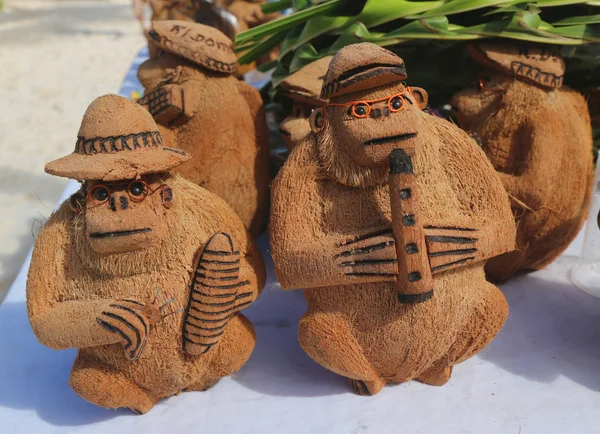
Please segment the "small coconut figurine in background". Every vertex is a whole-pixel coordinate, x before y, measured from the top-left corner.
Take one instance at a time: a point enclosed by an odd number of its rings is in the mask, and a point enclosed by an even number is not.
[[[280,123],[280,133],[288,149],[291,150],[300,142],[305,138],[310,131],[310,125],[309,121],[310,115],[314,109],[324,106],[328,101],[321,98],[320,94],[324,78],[332,56],[327,56],[305,66],[281,81],[280,88],[284,98],[292,102],[291,113]]]
[[[158,58],[148,60],[139,67],[138,76],[145,89],[144,95],[138,102],[149,110],[157,123],[167,146],[180,149],[191,154],[192,158],[175,170],[184,177],[220,196],[236,211],[253,235],[257,235],[265,226],[268,209],[268,187],[270,179],[268,162],[269,152],[263,102],[257,90],[233,76],[237,64],[232,41],[216,29],[192,22],[174,21],[155,21],[148,34],[162,51]]]
[[[179,20],[200,23],[217,29],[233,40],[236,34],[270,21],[280,16],[279,12],[264,14],[260,5],[267,3],[266,0],[145,0],[132,0],[137,18],[145,29],[143,14],[143,3],[149,3],[152,10],[151,22],[163,20]],[[256,62],[239,66],[235,73],[236,76],[241,78],[244,74],[261,64],[276,59],[279,50],[273,50],[268,54],[263,56]],[[158,49],[149,37],[148,44],[151,58],[158,56]],[[238,53],[239,57],[244,53]]]
[[[386,383],[416,379],[432,385],[441,385],[449,380],[453,366],[480,351],[499,331],[507,316],[507,304],[500,290],[486,281],[483,268],[487,259],[514,249],[515,226],[506,192],[484,153],[467,134],[451,123],[421,111],[428,104],[425,90],[404,85],[407,77],[403,60],[387,50],[368,42],[344,47],[331,60],[321,94],[329,103],[311,114],[311,133],[296,147],[273,183],[270,234],[275,270],[283,289],[303,288],[309,308],[300,321],[299,338],[302,348],[319,364],[351,380],[355,393],[368,395],[377,393]]]
[[[505,281],[519,270],[540,269],[554,260],[576,236],[586,218],[593,180],[592,134],[587,104],[581,94],[562,86],[565,72],[565,63],[562,57],[548,47],[492,41],[486,41],[469,46],[469,54],[486,69],[475,81],[474,88],[466,89],[453,96],[452,105],[460,126],[478,137],[487,156],[496,170],[510,198],[517,226],[517,250],[488,261],[486,268],[489,278],[494,281]]]
[[[237,372],[247,361],[255,345],[255,334],[251,323],[239,311],[252,303],[264,285],[264,267],[261,257],[239,218],[221,198],[169,171],[190,158],[186,153],[166,146],[150,114],[140,106],[122,97],[107,95],[94,100],[84,115],[74,153],[47,164],[46,171],[54,175],[83,180],[82,187],[49,218],[36,240],[27,282],[27,308],[32,327],[41,343],[55,349],[79,348],[69,382],[75,392],[91,403],[108,408],[126,407],[138,413],[148,412],[159,399],[188,390],[206,390],[221,378]]]

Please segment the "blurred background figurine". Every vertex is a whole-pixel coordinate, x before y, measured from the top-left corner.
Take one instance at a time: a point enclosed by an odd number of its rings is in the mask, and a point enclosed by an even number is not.
[[[136,16],[145,31],[147,27],[144,20],[143,4],[148,3],[152,11],[151,22],[162,20],[176,20],[196,22],[218,29],[233,41],[237,33],[256,27],[280,16],[279,12],[264,14],[260,5],[268,2],[264,0],[132,0]],[[271,53],[254,63],[242,66],[237,72],[238,76],[253,69],[256,64],[260,64],[276,58],[276,53]],[[149,43],[151,57],[155,56],[155,50],[150,40]]]
[[[177,175],[169,174],[171,169],[190,158],[186,153],[166,146],[150,114],[136,103],[115,95],[106,95],[93,101],[83,117],[75,150],[72,154],[46,164],[47,173],[83,181],[81,189],[62,204],[46,223],[36,240],[27,281],[27,308],[32,328],[41,343],[54,349],[79,348],[71,373],[70,384],[77,394],[93,404],[108,408],[126,407],[137,413],[146,413],[161,399],[184,391],[205,391],[223,377],[234,374],[245,364],[253,350],[256,340],[252,323],[239,312],[257,298],[264,284],[265,272],[261,256],[239,218],[222,199]]]
[[[504,281],[520,270],[542,269],[562,253],[578,233],[587,215],[593,181],[592,133],[587,103],[580,93],[563,86],[565,67],[564,59],[551,47],[495,41],[470,44],[469,53],[484,69],[471,87],[456,94],[451,103],[460,126],[466,130],[476,134],[509,194],[517,226],[517,250],[489,261],[485,269],[493,281]]]
[[[291,107],[286,111],[290,114],[282,120],[280,127],[280,133],[286,145],[290,151],[299,143],[303,140],[310,131],[309,117],[314,109],[324,106],[328,101],[320,97],[321,90],[327,69],[333,56],[327,56],[309,64],[282,80],[280,86],[283,97],[288,104],[291,103]]]
[[[156,121],[165,141],[170,147],[182,149],[192,155],[192,159],[175,170],[184,177],[220,196],[236,211],[252,234],[258,235],[266,223],[268,210],[269,152],[263,103],[258,91],[248,84],[233,77],[237,65],[232,41],[216,29],[192,22],[180,21],[154,21],[148,35],[160,50],[160,55],[141,64],[137,75],[144,88],[144,95],[138,102],[148,109]]]

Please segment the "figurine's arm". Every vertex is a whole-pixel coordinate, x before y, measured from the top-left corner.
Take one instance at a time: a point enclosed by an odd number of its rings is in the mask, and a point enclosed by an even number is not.
[[[463,132],[444,121],[440,121],[440,137],[447,139],[440,148],[440,155],[447,178],[452,184],[453,191],[461,208],[448,211],[440,224],[425,227],[425,234],[432,271],[439,272],[481,261],[514,250],[516,229],[508,198],[497,173],[481,149]]]
[[[239,91],[246,101],[250,110],[251,115],[255,122],[255,131],[257,143],[261,146],[261,150],[268,151],[268,132],[266,122],[264,104],[259,92],[253,87],[244,81],[238,81],[237,84]]]
[[[67,289],[67,282],[72,264],[69,251],[72,243],[68,231],[70,209],[64,204],[47,222],[36,240],[27,282],[27,304],[30,321],[35,334],[41,343],[54,349],[80,348],[122,342],[126,348],[128,356],[135,359],[143,348],[147,332],[148,323],[145,317],[136,311],[137,301],[102,299],[90,300],[72,299],[78,295]]]
[[[240,231],[222,232],[214,234],[206,244],[196,260],[190,291],[190,298],[186,309],[183,333],[183,348],[186,353],[193,355],[204,355],[219,342],[231,317],[240,310],[250,305],[258,296],[264,285],[265,277],[264,265],[257,249],[249,239],[246,231],[240,226]]]
[[[529,119],[524,119],[514,133],[512,146],[519,150],[519,159],[522,165],[516,174],[497,172],[500,179],[509,196],[514,208],[521,208],[538,209],[544,203],[544,198],[551,193],[552,183],[548,182],[549,177],[561,177],[560,166],[563,157],[559,155],[548,158],[549,149],[548,144],[560,139],[556,137],[556,125],[549,125],[545,123],[534,122]]]
[[[274,260],[276,273],[283,289],[310,288],[369,282],[394,281],[397,275],[397,263],[393,235],[390,227],[350,236],[344,236],[336,232],[335,228],[323,221],[322,197],[320,191],[323,184],[322,177],[316,165],[311,136],[307,140],[296,147],[273,183],[270,230],[272,255]]]

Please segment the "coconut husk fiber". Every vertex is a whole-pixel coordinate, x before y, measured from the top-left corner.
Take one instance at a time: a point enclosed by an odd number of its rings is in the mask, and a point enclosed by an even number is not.
[[[461,127],[479,137],[485,153],[498,173],[509,196],[517,227],[517,251],[489,260],[486,270],[491,280],[500,282],[506,280],[519,270],[541,269],[560,255],[578,233],[587,215],[593,180],[592,133],[587,105],[581,94],[562,86],[564,62],[561,57],[547,49],[529,45],[513,45],[487,42],[474,45],[468,51],[486,68],[471,88],[463,90],[453,97],[452,104]]]
[[[79,350],[71,372],[70,384],[77,394],[93,404],[108,408],[125,407],[139,413],[147,413],[160,399],[188,390],[205,390],[223,377],[234,374],[246,363],[255,345],[255,335],[252,325],[239,311],[255,300],[264,285],[265,273],[261,257],[238,216],[221,198],[177,175],[161,172],[113,182],[89,180],[48,219],[36,240],[26,286],[28,313],[33,330],[41,343],[55,349],[75,348]],[[111,191],[110,199],[100,205],[91,200],[100,198],[95,191],[103,186]],[[143,181],[148,187],[147,195],[140,201],[133,186]],[[132,106],[122,112],[124,118],[133,118],[137,110],[135,103],[127,102]],[[133,166],[141,150],[122,152]],[[87,111],[84,121],[97,122],[96,112]],[[116,96],[99,100],[101,105],[110,105]],[[100,119],[106,131],[111,134],[111,125]]]
[[[269,172],[268,163],[269,153],[264,108],[259,92],[249,85],[236,79],[234,75],[236,61],[232,42],[215,29],[198,24],[178,21],[156,21],[149,33],[164,52],[160,57],[146,61],[139,68],[138,77],[145,89],[144,95],[138,102],[153,114],[166,145],[183,150],[192,155],[192,159],[175,170],[191,181],[219,195],[235,210],[254,236],[264,228],[267,219]]]
[[[501,292],[484,278],[485,260],[515,249],[515,227],[507,195],[490,162],[469,136],[453,124],[422,112],[428,96],[422,88],[407,89],[401,80],[406,79],[403,60],[370,43],[346,46],[333,57],[323,89],[331,89],[330,83],[341,83],[329,93],[330,104],[313,112],[311,119],[312,132],[292,152],[273,184],[270,235],[275,270],[283,289],[303,288],[309,308],[301,319],[298,332],[301,346],[314,361],[350,380],[356,394],[376,394],[385,384],[415,379],[438,386],[449,380],[453,366],[480,351],[501,329],[509,309]],[[360,119],[351,115],[351,106],[337,104],[384,99],[370,104],[370,114]],[[399,100],[388,98],[400,93],[404,105],[397,111],[390,111]],[[356,86],[354,92],[345,92],[348,86]]]
[[[309,117],[313,110],[326,104],[327,100],[320,97],[321,88],[332,56],[327,56],[305,66],[281,81],[280,88],[284,97],[292,102],[291,113],[280,123],[280,134],[289,150],[303,140],[310,131]]]

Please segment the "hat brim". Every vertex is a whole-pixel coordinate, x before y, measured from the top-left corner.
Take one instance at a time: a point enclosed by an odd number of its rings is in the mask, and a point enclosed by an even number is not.
[[[317,107],[321,107],[327,104],[327,101],[320,98],[320,96],[312,93],[293,90],[287,90],[283,92],[284,96],[293,101],[299,102]]]
[[[365,90],[383,86],[396,82],[404,81],[407,77],[406,70],[403,63],[396,65],[382,66],[378,66],[371,68],[366,68],[362,71],[347,78],[339,79],[323,85],[321,97],[325,99],[330,99],[349,94]]]
[[[97,154],[89,155],[74,153],[50,162],[46,164],[45,171],[52,175],[79,180],[94,180],[113,181],[133,179],[140,175],[158,173],[167,171],[189,160],[192,156],[181,150],[163,147],[158,149],[150,149],[136,152],[133,160],[131,155],[121,153]]]

